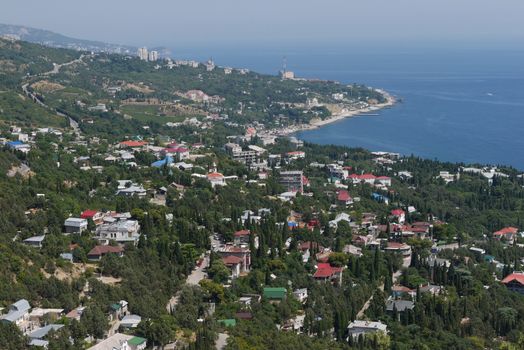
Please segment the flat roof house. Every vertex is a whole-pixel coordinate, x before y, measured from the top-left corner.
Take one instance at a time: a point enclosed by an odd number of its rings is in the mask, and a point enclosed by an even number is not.
[[[129,243],[137,244],[140,234],[140,226],[137,220],[120,220],[115,222],[99,225],[96,230],[96,239],[104,244],[109,244],[110,241],[115,241],[122,244]]]
[[[36,236],[28,238],[23,241],[24,244],[34,247],[38,248],[42,248],[43,244],[43,242],[45,239],[45,235],[39,235],[41,236]]]
[[[87,349],[90,350],[142,350],[146,348],[147,344],[147,340],[144,338],[124,334],[120,333],[116,333],[116,334]]]
[[[125,328],[136,328],[141,321],[141,317],[138,315],[131,314],[133,315],[128,315],[124,316],[120,322],[120,327]]]
[[[375,322],[360,320],[356,320],[349,323],[348,328],[348,335],[354,338],[358,338],[361,334],[363,336],[377,332],[387,333],[387,325],[379,321]]]
[[[64,223],[64,227],[65,233],[80,233],[85,230],[87,230],[88,224],[88,223],[87,219],[81,218],[75,218],[71,217],[71,218],[66,219]]]

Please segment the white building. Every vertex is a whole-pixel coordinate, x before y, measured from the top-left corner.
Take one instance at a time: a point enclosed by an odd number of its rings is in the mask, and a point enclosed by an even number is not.
[[[302,303],[303,303],[307,300],[308,296],[308,292],[307,288],[303,288],[293,291],[293,294],[298,301]]]
[[[348,325],[348,330],[349,336],[352,336],[353,338],[357,338],[361,335],[365,336],[365,335],[377,332],[387,333],[387,325],[379,321],[378,322],[374,322],[359,320],[355,320]]]
[[[87,230],[88,225],[88,221],[86,219],[80,218],[75,218],[71,217],[71,218],[66,219],[64,223],[64,227],[65,233],[80,233],[85,230]]]
[[[27,332],[29,325],[28,323],[29,319],[29,310],[31,309],[30,305],[27,300],[21,299],[10,306],[8,313],[0,316],[0,322],[12,323],[16,325],[22,332]]]
[[[87,349],[90,350],[142,350],[146,348],[147,344],[147,340],[143,338],[138,337],[124,334],[120,333],[117,333],[106,339],[94,346]]]
[[[149,61],[154,62],[158,60],[159,56],[158,51],[154,51],[154,50],[150,52],[149,53],[148,57]]]
[[[147,48],[143,47],[138,49],[138,57],[142,60],[147,61],[149,57]]]
[[[107,244],[112,240],[123,244],[128,243],[132,243],[136,244],[140,236],[140,226],[137,220],[121,220],[113,223],[103,224],[97,227],[96,232],[96,236],[95,238],[105,244]]]

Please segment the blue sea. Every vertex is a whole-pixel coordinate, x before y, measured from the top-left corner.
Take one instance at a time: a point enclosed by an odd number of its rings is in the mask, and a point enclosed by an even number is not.
[[[212,50],[189,50],[173,53],[175,57],[206,59],[212,56],[217,64],[248,68],[265,73],[276,74],[282,66],[283,56],[287,61],[287,67],[300,77],[337,80],[343,83],[359,83],[386,90],[402,101],[391,108],[379,111],[377,116],[360,116],[343,120],[315,130],[298,133],[298,137],[309,142],[363,147],[373,151],[387,151],[447,161],[482,164],[508,164],[524,171],[524,49],[440,48],[361,48],[357,46],[341,48],[264,48],[219,48]]]

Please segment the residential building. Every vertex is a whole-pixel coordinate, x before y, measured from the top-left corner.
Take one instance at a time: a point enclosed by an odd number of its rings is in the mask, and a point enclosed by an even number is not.
[[[327,281],[340,285],[342,284],[342,275],[343,267],[334,267],[327,263],[319,263],[316,271],[313,276],[314,279],[317,280],[326,282]]]
[[[396,219],[399,224],[403,224],[405,221],[405,212],[401,209],[396,209],[391,211],[391,215]]]
[[[342,250],[343,253],[351,255],[358,257],[360,257],[363,255],[362,250],[362,248],[352,245],[345,245]]]
[[[142,185],[140,185],[132,183],[129,187],[119,188],[116,193],[116,195],[123,196],[134,196],[142,198],[146,196],[148,192],[144,189]]]
[[[286,155],[289,160],[296,160],[305,158],[305,152],[303,151],[293,151],[286,153]]]
[[[279,302],[286,299],[287,295],[287,291],[286,288],[282,287],[265,287],[263,290],[263,296],[271,302]]]
[[[110,316],[110,320],[115,320],[119,319],[119,320],[128,315],[128,302],[124,300],[119,300],[121,301],[111,304],[110,307],[111,311]]]
[[[226,245],[219,248],[217,252],[222,258],[226,258],[225,263],[231,265],[228,267],[237,269],[234,265],[239,265],[238,268],[238,274],[249,271],[251,264],[251,258],[250,249],[231,245]],[[239,259],[229,258],[231,256]]]
[[[23,241],[24,244],[37,248],[42,248],[43,246],[43,242],[45,239],[45,235],[39,235],[41,236],[36,236],[28,238],[24,240]]]
[[[512,244],[518,232],[518,228],[514,227],[506,227],[502,229],[493,233],[493,238],[499,240],[505,239],[508,243]]]
[[[87,219],[81,218],[77,218],[69,217],[71,218],[66,219],[64,223],[64,229],[65,233],[69,234],[74,233],[80,233],[88,228],[88,223]]]
[[[228,255],[221,258],[224,264],[227,268],[229,268],[231,274],[231,278],[234,279],[239,277],[243,271],[242,265],[243,261],[242,258],[232,255]]]
[[[121,244],[130,243],[136,244],[140,236],[140,226],[137,220],[127,220],[123,219],[113,223],[103,224],[98,226],[96,230],[96,234],[95,239],[96,239],[104,244],[109,244],[110,241],[114,241]]]
[[[391,186],[391,178],[386,176],[380,176],[375,178],[375,184],[380,184],[384,186]]]
[[[143,338],[124,334],[120,333],[116,333],[110,337],[91,347],[87,350],[142,350],[146,348],[147,344],[147,340]]]
[[[145,141],[126,140],[119,143],[119,147],[122,148],[126,148],[135,150],[139,150],[143,148],[149,143]]]
[[[250,238],[249,238],[251,233],[250,230],[241,230],[234,233],[234,243],[235,245],[248,244]]]
[[[74,320],[80,321],[82,315],[86,307],[80,306],[76,308],[75,308],[65,315],[65,317],[71,320],[76,319]]]
[[[405,300],[389,300],[386,304],[386,311],[391,312],[397,311],[398,312],[403,312],[407,310],[413,310],[413,309],[415,305],[413,301]]]
[[[280,174],[279,183],[286,188],[287,192],[298,192],[303,193],[303,189],[304,185],[303,179],[304,179],[302,171],[281,171]]]
[[[387,333],[387,325],[379,321],[375,322],[360,320],[356,320],[349,323],[348,328],[348,332],[350,337],[357,338],[361,335],[365,336],[376,332],[380,332]]]
[[[136,328],[141,321],[141,317],[138,315],[130,314],[132,315],[128,315],[124,316],[120,322],[120,327],[125,329]]]
[[[520,293],[520,294],[524,294],[524,272],[515,272],[507,276],[501,281],[509,290]]]
[[[403,255],[404,257],[408,257],[411,256],[411,248],[408,244],[395,242],[388,242],[386,248],[385,246],[384,251],[388,252],[399,253]]]
[[[88,260],[93,261],[99,261],[101,260],[103,256],[110,254],[114,254],[120,257],[124,256],[124,249],[120,246],[98,245],[99,246],[95,246],[92,250],[88,252],[87,256]]]
[[[83,211],[80,216],[83,219],[89,220],[90,219],[97,225],[103,223],[104,213],[101,212],[96,210],[89,210],[89,209]]]
[[[55,332],[64,327],[64,325],[60,324],[50,324],[35,330],[28,334],[29,341],[29,345],[42,347],[47,348],[49,342],[45,339],[51,331]]]
[[[31,147],[29,144],[24,143],[21,141],[11,141],[6,144],[10,149],[11,149],[25,153],[27,153],[30,151]]]
[[[158,60],[159,56],[158,51],[153,50],[149,52],[148,56],[148,60],[152,62],[154,62]]]
[[[391,295],[395,300],[398,299],[403,299],[407,297],[411,298],[411,299],[415,298],[416,294],[416,290],[400,285],[393,285],[391,289]]]
[[[235,143],[229,143],[223,145],[226,151],[234,160],[242,163],[248,165],[250,165],[257,162],[258,158],[261,154],[261,149],[265,151],[265,150],[259,147],[255,146],[248,146],[251,148],[248,150],[243,150],[241,146]],[[256,147],[256,149],[251,149],[252,147]]]
[[[142,48],[139,48],[137,54],[140,59],[144,61],[147,61],[149,57],[147,48],[143,47],[140,47]]]
[[[293,294],[298,301],[304,304],[308,297],[308,292],[307,288],[302,288],[294,291],[293,290]]]
[[[282,331],[291,331],[295,332],[299,334],[303,332],[305,316],[304,314],[300,315],[300,314],[293,318],[286,321],[281,327]]]
[[[207,180],[212,184],[210,185],[214,188],[216,186],[224,186],[227,184],[226,183],[224,175],[218,172],[212,172],[208,174],[207,175]]]
[[[353,200],[348,191],[346,190],[340,190],[337,195],[337,202],[345,206],[347,206],[353,204]]]
[[[29,303],[26,299],[21,299],[16,302],[10,306],[7,313],[0,316],[0,322],[11,323],[16,325],[21,331],[25,333],[26,331],[30,329],[29,320],[29,312],[31,308]]]

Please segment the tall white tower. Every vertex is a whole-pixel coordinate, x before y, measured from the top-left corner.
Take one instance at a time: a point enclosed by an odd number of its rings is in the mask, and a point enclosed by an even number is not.
[[[142,60],[147,61],[148,59],[148,52],[147,48],[143,47],[138,49],[138,57]]]

